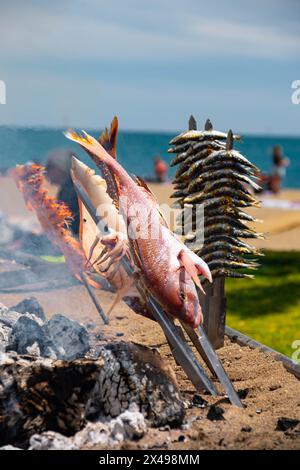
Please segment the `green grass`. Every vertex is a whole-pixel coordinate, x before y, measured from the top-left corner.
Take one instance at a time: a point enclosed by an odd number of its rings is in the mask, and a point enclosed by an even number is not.
[[[49,255],[48,255],[41,256],[42,259],[49,262],[58,263],[63,263],[65,261],[64,256],[59,256],[61,255],[55,256]]]
[[[226,279],[227,311],[227,325],[289,356],[295,351],[290,347],[294,340],[300,340],[300,252],[266,252],[266,256],[261,259],[262,266],[257,271],[254,280],[248,279]]]

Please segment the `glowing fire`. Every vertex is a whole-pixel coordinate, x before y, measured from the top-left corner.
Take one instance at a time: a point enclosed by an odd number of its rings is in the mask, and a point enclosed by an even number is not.
[[[29,165],[19,165],[11,172],[19,189],[22,193],[27,206],[29,210],[34,211],[45,233],[48,237],[50,241],[60,249],[71,272],[79,279],[81,278],[81,273],[85,271],[86,261],[86,257],[83,251],[80,243],[70,232],[68,225],[72,219],[72,214],[67,205],[51,196],[44,187],[45,183],[45,169],[38,165],[33,164]],[[94,285],[94,282],[90,279],[90,283]]]

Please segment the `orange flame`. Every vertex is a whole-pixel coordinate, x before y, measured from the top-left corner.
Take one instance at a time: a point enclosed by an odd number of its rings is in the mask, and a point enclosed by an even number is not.
[[[72,213],[66,204],[49,195],[48,191],[43,187],[45,184],[45,169],[41,166],[34,164],[29,165],[18,165],[12,171],[12,175],[19,189],[22,193],[26,204],[29,210],[34,211],[43,229],[50,241],[60,249],[72,274],[79,279],[81,278],[80,274],[85,271],[86,257],[81,246],[79,241],[71,234],[68,225],[72,219]],[[94,284],[91,279],[89,283]]]

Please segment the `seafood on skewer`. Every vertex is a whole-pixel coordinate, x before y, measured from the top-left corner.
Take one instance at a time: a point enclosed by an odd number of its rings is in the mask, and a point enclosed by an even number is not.
[[[132,284],[132,280],[120,262],[124,255],[130,256],[128,247],[126,227],[123,219],[108,193],[106,182],[100,175],[96,175],[95,171],[73,156],[72,161],[72,176],[74,183],[79,182],[86,192],[88,196],[105,226],[109,230],[109,234],[104,234],[99,231],[96,224],[79,198],[80,218],[80,231],[79,235],[83,250],[88,260],[88,265],[92,267],[96,272],[105,277],[117,293],[117,300],[123,299],[135,313],[141,314],[149,318],[151,315],[136,288]],[[109,314],[116,303],[115,300],[107,313]]]
[[[255,217],[241,209],[245,209],[252,206],[259,207],[259,202],[253,193],[261,191],[259,185],[254,181],[259,169],[240,152],[232,148],[234,140],[238,140],[240,136],[234,136],[231,131],[225,133],[214,130],[209,120],[205,125],[205,130],[191,130],[183,133],[171,140],[169,152],[178,154],[173,158],[171,163],[178,166],[174,181],[174,191],[171,196],[175,201],[172,207],[181,208],[182,212],[176,219],[176,233],[181,236],[185,244],[207,262],[214,276],[220,276],[243,277],[243,273],[236,273],[235,269],[250,267],[256,267],[258,263],[251,263],[251,255],[261,254],[257,249],[240,240],[246,238],[264,238],[263,234],[259,233],[247,227],[246,222],[260,222]]]
[[[124,169],[112,156],[108,154],[99,142],[88,134],[79,135],[72,131],[67,131],[66,137],[80,144],[88,153],[97,165],[104,163],[114,177],[117,185],[119,196],[119,209],[126,223],[130,252],[137,270],[137,275],[144,287],[159,303],[167,313],[180,319],[195,329],[202,321],[202,314],[195,285],[202,287],[198,275],[203,275],[207,280],[212,281],[210,271],[206,263],[176,238],[166,225],[159,210],[157,202],[143,181],[139,179],[135,181],[130,177]]]

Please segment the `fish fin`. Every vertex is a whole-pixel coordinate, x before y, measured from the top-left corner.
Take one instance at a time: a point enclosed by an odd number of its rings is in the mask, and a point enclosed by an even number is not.
[[[135,180],[138,185],[138,186],[142,187],[152,196],[155,201],[157,199],[143,178],[139,176],[135,176]]]
[[[204,292],[200,281],[198,277],[201,273],[209,282],[212,282],[212,277],[208,265],[198,256],[191,251],[183,249],[178,253],[178,258],[182,265],[198,287]]]
[[[104,133],[103,131],[100,137],[99,140],[100,143],[109,154],[115,159],[116,159],[116,149],[118,130],[118,120],[116,116],[115,115],[111,123],[110,130],[109,132],[107,128],[106,127]]]

